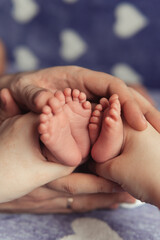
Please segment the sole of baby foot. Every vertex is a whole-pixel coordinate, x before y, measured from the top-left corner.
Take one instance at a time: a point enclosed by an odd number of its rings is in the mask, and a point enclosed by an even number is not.
[[[80,150],[82,157],[83,158],[85,158],[89,153],[90,149],[90,145],[89,128],[88,130],[90,115],[91,117],[91,106],[90,102],[86,101],[86,97],[85,93],[81,92],[77,89],[74,89],[73,91],[69,88],[68,88],[63,91],[65,98],[65,104],[63,107],[66,114],[70,123],[72,135],[76,142]]]
[[[114,94],[110,97],[109,101],[109,105],[110,106],[105,109],[104,110],[102,123],[101,130],[97,139],[97,140],[93,146],[91,152],[92,158],[97,162],[101,163],[106,161],[118,155],[120,152],[123,142],[123,125],[122,120],[120,114],[121,109],[120,107],[120,103],[118,99],[118,96]]]
[[[42,113],[40,116],[40,123],[38,129],[39,132],[41,136],[40,137],[41,140],[45,146],[53,156],[53,160],[54,159],[56,158],[57,162],[69,166],[76,166],[80,163],[82,158],[79,150],[77,146],[77,144],[72,136],[69,122],[67,117],[63,109],[62,109],[60,101],[55,97],[53,97],[48,101],[48,105],[47,105],[43,108]],[[51,155],[49,155],[49,158],[51,158]]]

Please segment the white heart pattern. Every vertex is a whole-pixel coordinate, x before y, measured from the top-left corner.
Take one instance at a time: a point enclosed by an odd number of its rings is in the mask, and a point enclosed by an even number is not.
[[[114,25],[113,29],[116,35],[121,38],[127,38],[131,37],[136,34],[148,25],[148,20],[134,5],[127,3],[122,3],[117,6],[115,10],[116,21]]]
[[[18,22],[22,23],[26,23],[33,19],[38,13],[39,11],[39,6],[33,1],[35,0],[12,0],[13,4],[12,15],[14,19]]]
[[[75,233],[76,234],[66,236],[60,239],[63,240],[104,240],[108,239],[111,240],[123,240],[115,231],[110,228],[108,224],[98,219],[92,218],[79,218],[75,220],[74,220],[71,225],[73,230]]]
[[[78,0],[63,0],[63,2],[71,4],[74,3],[78,2]]]
[[[111,74],[121,79],[127,83],[128,84],[137,84],[142,82],[142,76],[138,73],[132,68],[127,64],[123,63],[117,63],[117,64],[113,66],[111,70]]]
[[[16,66],[19,71],[27,71],[34,70],[38,68],[38,64],[39,62],[37,57],[32,53],[30,49],[24,46],[20,46],[16,48],[13,53],[15,58]]]
[[[62,31],[60,35],[61,44],[60,51],[60,56],[65,60],[69,62],[72,61],[76,60],[82,56],[86,51],[87,49],[87,45],[80,36],[79,34],[74,31],[70,29],[66,29]]]

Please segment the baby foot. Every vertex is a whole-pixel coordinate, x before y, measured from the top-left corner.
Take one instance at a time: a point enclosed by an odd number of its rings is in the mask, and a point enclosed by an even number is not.
[[[63,107],[64,111],[66,114],[70,123],[71,131],[72,135],[75,140],[82,155],[82,158],[84,158],[89,154],[90,148],[90,139],[88,129],[89,121],[91,114],[91,106],[90,102],[86,101],[86,97],[85,93],[78,91],[80,90],[74,89],[72,92],[70,88],[66,88],[63,93],[64,93],[65,99],[65,103],[66,103]]]
[[[93,145],[91,152],[91,154],[93,158],[96,162],[104,162],[118,155],[120,152],[122,146],[123,140],[123,127],[122,120],[120,114],[120,103],[116,94],[115,94],[110,97],[108,104],[108,100],[103,98],[100,102],[101,104],[97,105],[94,112],[92,114],[90,121],[89,129],[91,141]],[[102,114],[102,110],[103,108],[104,112]],[[101,120],[102,122],[102,127],[101,124]]]
[[[62,108],[62,103],[58,98],[54,96],[48,101],[48,105],[47,105],[42,109],[42,113],[40,116],[40,123],[38,129],[39,133],[41,134],[40,138],[43,143],[50,153],[49,156],[49,160],[52,154],[54,160],[55,158],[62,163],[66,165],[74,166],[78,165],[81,161],[81,154],[73,137],[72,137],[70,125],[68,118]],[[61,96],[64,98],[62,95]],[[46,153],[47,155],[47,150]]]

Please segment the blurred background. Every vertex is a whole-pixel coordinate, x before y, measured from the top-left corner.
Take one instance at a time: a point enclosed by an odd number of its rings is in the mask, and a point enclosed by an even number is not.
[[[156,89],[160,87],[160,26],[160,17],[159,19],[160,5],[158,0],[146,1],[135,0],[133,1],[101,0],[7,0],[0,0],[0,38],[5,46],[7,58],[7,72],[14,73],[12,72],[34,70],[47,67],[67,65],[76,65],[110,73],[119,77],[130,84],[138,85],[142,84],[151,89]]]

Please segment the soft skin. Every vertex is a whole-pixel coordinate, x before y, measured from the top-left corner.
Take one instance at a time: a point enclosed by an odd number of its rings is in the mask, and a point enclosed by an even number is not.
[[[88,98],[96,102],[100,96],[109,96],[116,92],[119,96],[119,98],[122,105],[122,109],[127,120],[131,126],[139,130],[146,129],[147,125],[143,115],[144,114],[150,123],[159,130],[159,112],[149,103],[142,98],[135,92],[128,88],[122,81],[107,74],[93,71],[82,68],[70,66],[72,67],[59,67],[41,70],[33,73],[22,73],[14,75],[10,75],[1,77],[0,88],[8,87],[10,90],[16,101],[23,110],[31,110],[35,112],[40,113],[43,107],[56,89],[63,89],[67,87],[75,88],[75,87],[86,93]],[[18,189],[16,195],[8,196],[9,191],[5,192],[7,201],[24,195],[36,188],[46,183],[70,173],[70,169],[66,174],[66,167],[64,170],[64,166],[56,165],[57,169],[55,175],[55,164],[52,169],[51,163],[45,162],[45,160],[41,154],[36,152],[37,146],[33,149],[33,146],[28,146],[29,142],[25,148],[31,147],[33,152],[33,160],[26,160],[27,156],[25,156],[25,161],[32,165],[32,170],[27,177],[26,174],[25,190]],[[43,173],[40,178],[38,178],[43,168]],[[40,179],[36,180],[33,187],[33,179]],[[24,134],[25,138],[25,143],[28,136]],[[47,173],[44,177],[45,168]],[[13,134],[17,131],[13,129]],[[47,91],[45,88],[49,89],[51,91]],[[11,155],[9,159],[14,158]],[[2,157],[2,166],[4,161]],[[56,175],[58,170],[59,172],[58,176]],[[12,190],[12,185],[10,185],[10,189]],[[24,143],[24,139],[22,139],[22,143]],[[4,148],[2,152],[5,154]],[[16,178],[14,182],[16,186]],[[4,169],[4,171],[7,167],[7,164]],[[9,176],[9,181],[12,181]],[[72,186],[74,183],[69,184]],[[20,183],[21,179],[18,180]],[[0,147],[4,146],[4,144]]]
[[[1,90],[1,97],[6,103],[4,109],[0,109],[0,115],[7,119],[2,121],[0,127],[0,149],[1,153],[0,166],[0,201],[1,203],[21,197],[23,198],[12,202],[0,205],[0,210],[7,211],[50,212],[71,212],[66,208],[67,198],[69,196],[75,195],[75,199],[73,207],[73,211],[84,211],[105,207],[114,207],[111,205],[125,201],[133,201],[135,200],[125,193],[119,193],[115,194],[115,192],[121,191],[117,185],[111,182],[89,174],[72,173],[73,168],[47,161],[42,154],[39,142],[39,135],[37,129],[39,122],[39,115],[32,113],[22,115],[18,114],[19,110],[17,106],[14,102],[7,89]],[[102,201],[103,197],[107,200],[104,205]],[[22,197],[28,193],[32,191],[27,197]],[[49,184],[41,188],[40,186],[48,183]],[[79,193],[84,196],[80,198]],[[86,204],[92,202],[92,205]]]
[[[124,127],[125,138],[124,145],[122,151],[120,155],[104,163],[100,164],[93,164],[91,167],[98,175],[114,182],[120,185],[124,190],[128,192],[136,198],[149,203],[155,205],[160,208],[160,191],[159,186],[160,180],[160,176],[159,172],[160,168],[160,147],[160,135],[148,122],[148,128],[140,132],[133,129],[125,122]]]
[[[134,203],[135,199],[125,192],[117,192],[121,190],[117,186],[117,185],[111,182],[99,177],[95,176],[92,174],[73,173],[67,176],[56,180],[42,187],[36,189],[27,195],[16,200],[6,203],[0,203],[0,212],[13,213],[61,213],[84,212],[91,211],[96,209],[109,208],[113,209],[117,208],[119,204],[124,202],[129,203]],[[73,197],[72,209],[67,209],[67,201],[68,197]]]
[[[98,99],[103,96],[108,97],[115,93],[119,96],[120,103],[121,103],[123,112],[126,119],[130,126],[138,130],[144,130],[147,126],[146,120],[143,118],[143,114],[152,125],[160,130],[159,124],[157,124],[157,119],[159,122],[160,116],[159,112],[148,102],[144,107],[143,100],[139,98],[139,95],[133,93],[131,89],[126,86],[124,82],[117,78],[108,74],[94,71],[79,67],[73,66],[68,66],[64,67],[55,67],[41,70],[36,72],[26,73],[21,73],[13,75],[8,75],[1,77],[0,82],[0,89],[4,88],[8,88],[18,104],[21,108],[31,110],[35,112],[40,112],[42,108],[47,102],[51,95],[50,91],[53,92],[57,89],[61,90],[65,88],[69,87],[73,89],[76,88],[86,93],[88,99],[96,103]],[[47,88],[49,91],[46,91]]]
[[[29,113],[22,116],[17,116],[8,119],[1,123],[0,128],[0,151],[1,155],[0,164],[0,203],[10,201],[16,198],[23,196],[36,188],[45,184],[53,180],[63,176],[67,175],[73,171],[73,168],[65,167],[64,165],[48,162],[46,160],[41,153],[39,142],[39,137],[37,133],[37,128],[38,118],[34,113]]]

